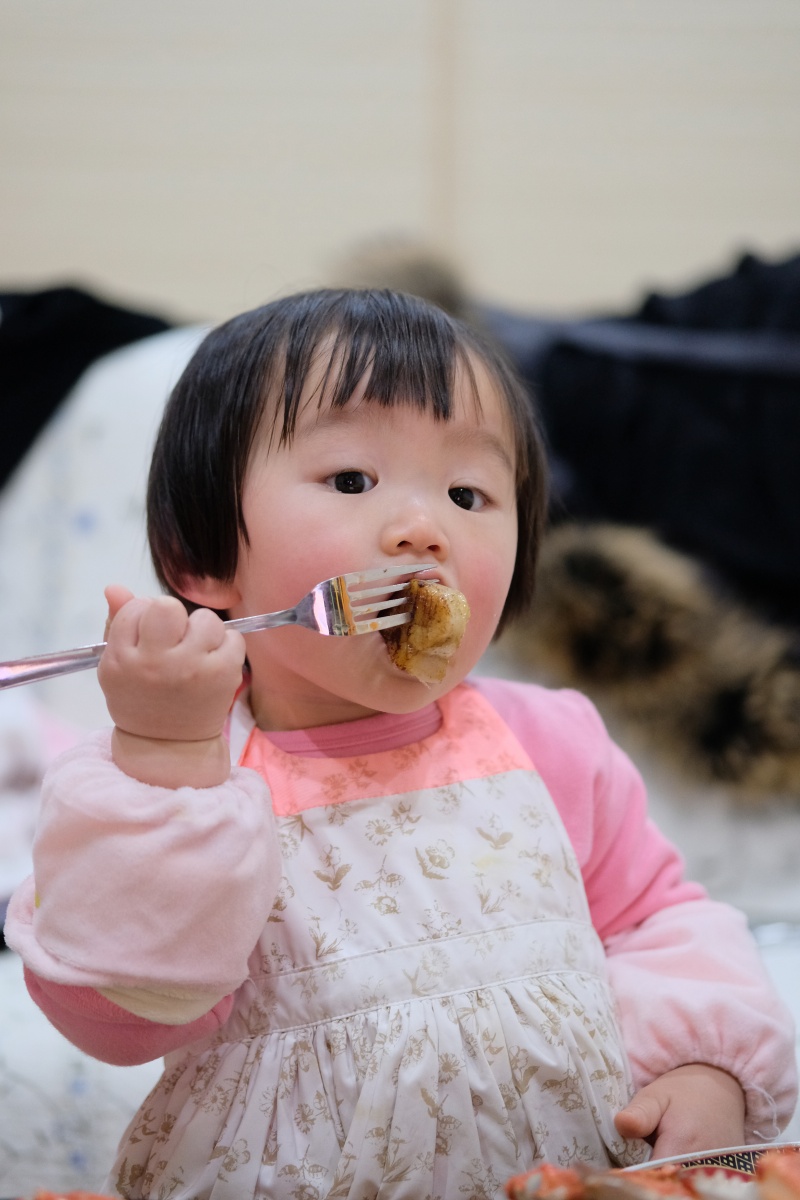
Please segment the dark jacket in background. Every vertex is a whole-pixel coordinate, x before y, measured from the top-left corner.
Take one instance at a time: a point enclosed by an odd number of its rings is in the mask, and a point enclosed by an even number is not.
[[[634,314],[586,321],[541,321],[493,311],[486,318],[538,397],[554,465],[554,518],[598,519],[649,527],[670,544],[711,564],[734,591],[770,615],[800,625],[800,255],[774,265],[746,255],[731,274],[677,296],[650,295]]]
[[[65,396],[92,362],[115,349],[169,328],[170,324],[161,318],[118,307],[76,287],[64,286],[38,291],[0,292],[0,488],[6,480]]]

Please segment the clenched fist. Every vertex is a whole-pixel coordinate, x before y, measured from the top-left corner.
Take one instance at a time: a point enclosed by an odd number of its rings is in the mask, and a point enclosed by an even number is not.
[[[227,629],[218,616],[205,608],[188,615],[182,603],[174,598],[138,599],[124,588],[112,587],[105,589],[110,611],[106,631],[107,645],[98,668],[98,678],[116,729],[114,755],[122,769],[129,770],[130,754],[146,763],[148,753],[158,781],[162,780],[158,762],[169,757],[172,742],[175,760],[202,757],[219,738],[241,678],[246,648],[242,635]],[[135,763],[131,773],[143,778],[153,773],[149,766],[143,772]],[[142,739],[151,745],[137,745],[129,739]],[[175,787],[168,770],[164,783]]]

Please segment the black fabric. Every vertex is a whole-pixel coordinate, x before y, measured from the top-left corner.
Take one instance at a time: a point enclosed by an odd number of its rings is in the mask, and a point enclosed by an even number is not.
[[[596,320],[557,322],[489,314],[490,325],[536,393],[541,408],[555,471],[554,518],[599,519],[649,527],[674,547],[703,559],[741,596],[773,617],[800,625],[800,255],[772,265],[746,255],[731,274],[675,297],[652,295],[632,314]]]
[[[762,330],[766,329],[800,333],[800,255],[775,263],[765,262],[749,254],[741,259],[731,274],[710,281],[684,294],[671,296],[655,293],[647,297],[635,315],[635,320],[670,327],[727,331]]]
[[[170,323],[164,319],[113,305],[79,288],[64,286],[38,291],[17,291],[0,293],[0,413],[2,420],[2,436],[0,440],[0,488],[2,486],[67,393],[92,362],[112,350],[170,328]]]

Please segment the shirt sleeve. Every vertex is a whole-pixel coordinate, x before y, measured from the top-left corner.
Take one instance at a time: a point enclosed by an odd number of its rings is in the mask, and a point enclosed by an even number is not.
[[[185,1024],[201,1017],[241,985],[248,975],[248,959],[266,923],[280,881],[281,869],[277,833],[266,784],[254,771],[236,767],[225,784],[205,789],[154,787],[130,778],[118,769],[112,759],[109,730],[94,735],[56,760],[45,776],[39,825],[33,845],[34,873],[12,896],[5,931],[7,942],[20,954],[29,972],[52,985],[96,990],[126,1012],[169,1025]]]
[[[69,1041],[85,1053],[106,1063],[119,1066],[137,1065],[156,1060],[201,1038],[213,1035],[225,1022],[232,1011],[234,996],[225,997],[200,1017],[182,1024],[165,1024],[133,1014],[111,1001],[99,991],[85,987],[59,984],[43,978],[25,968],[24,975],[29,994],[53,1026]]]
[[[793,1020],[770,981],[743,915],[728,905],[704,899],[667,907],[631,929],[615,934],[606,945],[610,981],[617,1000],[620,1022],[637,1088],[678,1066],[701,1061],[723,1069],[737,1078],[746,1096],[745,1131],[747,1142],[772,1141],[790,1121],[797,1099],[796,1059]]]
[[[570,690],[553,691],[528,684],[476,679],[474,683],[510,726],[538,769],[562,818],[581,867],[592,921],[606,948],[610,982],[616,996],[622,1032],[637,1087],[678,1066],[700,1061],[726,1070],[740,1081],[747,1100],[746,1124],[749,1141],[773,1139],[790,1120],[797,1097],[796,1058],[793,1018],[771,983],[743,915],[730,906],[712,901],[700,884],[685,880],[682,856],[649,819],[644,782],[626,755],[613,743],[592,703]]]

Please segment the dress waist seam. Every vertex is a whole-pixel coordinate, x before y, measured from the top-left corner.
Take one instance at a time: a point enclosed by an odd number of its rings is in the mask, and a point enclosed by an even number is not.
[[[487,929],[476,928],[462,933],[409,942],[351,953],[341,957],[334,957],[285,970],[274,971],[260,970],[251,974],[250,978],[256,984],[261,981],[290,981],[316,972],[328,970],[340,964],[348,966],[367,959],[393,955],[415,950],[444,949],[472,939],[484,939],[488,936],[501,938],[510,932],[515,935],[523,929],[535,927],[543,932],[551,933],[558,925],[567,929],[577,929],[584,933],[589,932],[596,937],[596,931],[588,918],[579,917],[537,917],[523,924],[515,921]]]
[[[386,1010],[404,1009],[421,1002],[433,1003],[445,999],[453,999],[473,993],[492,993],[516,983],[533,982],[540,978],[561,979],[572,977],[597,981],[604,985],[608,983],[605,973],[585,966],[580,968],[567,967],[556,969],[550,967],[534,972],[529,972],[455,990],[451,988],[408,996],[397,1000],[389,1000],[361,1005],[348,1011],[320,1017],[290,1025],[273,1025],[241,1038],[222,1038],[213,1042],[215,1048],[227,1045],[244,1045],[265,1037],[270,1037],[314,1029],[319,1026],[332,1025],[366,1014]]]

